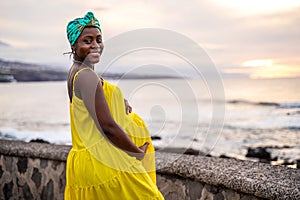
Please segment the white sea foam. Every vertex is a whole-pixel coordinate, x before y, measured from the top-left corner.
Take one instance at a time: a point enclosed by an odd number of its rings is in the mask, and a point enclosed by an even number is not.
[[[28,142],[31,140],[40,139],[42,139],[48,142],[58,144],[71,144],[71,133],[66,131],[42,131],[22,130],[18,130],[11,128],[1,128],[0,133],[0,138],[22,140]]]

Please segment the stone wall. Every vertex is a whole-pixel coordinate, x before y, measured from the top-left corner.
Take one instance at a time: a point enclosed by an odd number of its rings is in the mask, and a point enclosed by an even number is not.
[[[45,159],[33,158],[21,157],[9,156],[1,155],[0,160],[0,176],[1,184],[0,199],[63,199],[63,195],[65,183],[65,162],[61,161],[49,160]]]
[[[174,200],[179,199],[212,199],[244,200],[253,199],[300,199],[300,171],[296,169],[292,169],[259,163],[240,161],[232,159],[226,159],[197,156],[185,155],[157,152],[156,156],[157,170],[157,184],[166,199],[170,199]],[[63,195],[65,182],[65,161],[71,146],[34,143],[28,143],[17,141],[0,140],[0,199],[63,199]]]
[[[199,182],[189,179],[183,179],[182,177],[176,176],[175,177],[171,175],[158,174],[157,177],[158,182],[157,183],[165,198],[165,199],[174,200],[178,199],[179,200],[197,200],[195,199],[204,200],[253,200],[264,199],[258,197],[229,189],[225,187],[219,186],[214,186],[203,182]]]
[[[0,199],[56,199],[63,199],[63,195],[65,183],[65,162],[70,146],[55,145],[36,143],[28,143],[17,141],[0,140]]]

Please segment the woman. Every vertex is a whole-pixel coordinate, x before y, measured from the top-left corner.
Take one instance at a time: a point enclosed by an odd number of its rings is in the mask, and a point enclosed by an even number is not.
[[[94,64],[98,63],[104,47],[102,41],[102,35],[99,21],[94,17],[93,13],[89,12],[82,18],[78,18],[68,23],[67,30],[67,35],[71,46],[73,57],[73,64],[69,72],[68,81],[68,92],[70,100],[70,115],[72,138],[72,148],[67,158],[66,177],[65,199],[164,199],[156,185],[154,150],[149,133],[142,119],[135,114],[131,112],[131,108],[124,104],[124,98],[118,87],[112,85],[101,78],[94,72]]]

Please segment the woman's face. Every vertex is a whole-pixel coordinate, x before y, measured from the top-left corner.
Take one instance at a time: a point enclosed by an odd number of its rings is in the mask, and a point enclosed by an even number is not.
[[[94,64],[99,62],[101,53],[102,53],[104,46],[102,42],[102,37],[101,33],[98,28],[94,27],[86,27],[78,38],[76,42],[73,47],[75,51],[74,58],[76,60],[83,62],[88,65],[94,65]]]

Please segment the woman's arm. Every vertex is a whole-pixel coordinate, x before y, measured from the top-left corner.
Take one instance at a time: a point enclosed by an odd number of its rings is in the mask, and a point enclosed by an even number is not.
[[[139,148],[134,144],[123,130],[119,126],[112,117],[108,106],[106,100],[102,86],[101,81],[95,73],[91,70],[85,70],[80,72],[75,82],[75,96],[77,91],[78,91],[87,109],[94,120],[96,125],[102,134],[103,134],[116,146],[125,151],[130,155],[134,156],[138,159],[141,160],[144,156],[149,143],[145,143],[144,145]]]

